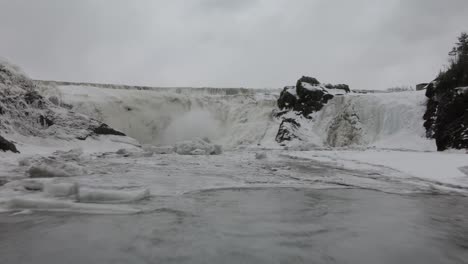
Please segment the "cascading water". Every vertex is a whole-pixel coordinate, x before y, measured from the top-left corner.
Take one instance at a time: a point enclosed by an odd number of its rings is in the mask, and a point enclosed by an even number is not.
[[[235,147],[240,145],[265,144],[273,143],[273,136],[267,139],[266,134],[276,132],[277,123],[272,117],[272,112],[276,105],[275,91],[269,93],[252,90],[241,89],[236,93],[236,89],[230,89],[223,93],[221,89],[196,88],[190,89],[171,88],[152,90],[108,89],[85,86],[59,86],[64,102],[71,104],[74,110],[104,121],[111,126],[124,132],[144,144],[164,145],[197,138],[207,138],[226,147]]]
[[[276,107],[277,90],[198,88],[176,88],[134,89],[127,87],[97,87],[86,85],[58,85],[63,101],[73,105],[73,110],[91,116],[108,124],[145,144],[165,145],[195,138],[207,138],[228,148],[244,145],[260,145],[266,147],[278,147],[274,140],[280,121],[273,118],[272,113]],[[373,94],[337,96],[333,99],[320,111],[312,115],[312,119],[301,119],[292,113],[288,114],[297,119],[301,124],[299,142],[286,143],[321,147],[327,146],[336,147],[369,147],[427,150],[434,150],[434,144],[425,138],[422,117],[425,107],[425,97],[419,92]]]

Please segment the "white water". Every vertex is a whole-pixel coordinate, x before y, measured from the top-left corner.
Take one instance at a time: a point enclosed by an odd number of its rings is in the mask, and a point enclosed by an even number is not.
[[[236,94],[234,89],[230,89],[228,93],[223,93],[218,89],[189,89],[181,90],[177,89],[155,90],[106,89],[87,86],[59,86],[64,101],[73,105],[73,110],[93,117],[102,121],[134,138],[145,144],[153,144],[160,145],[173,144],[179,141],[205,137],[227,147],[233,147],[241,145],[264,144],[272,144],[278,124],[272,117],[272,112],[276,104],[276,98],[268,93],[241,90]]]
[[[278,146],[274,141],[279,124],[272,116],[272,112],[276,107],[276,89],[269,93],[264,90],[229,89],[229,93],[219,89],[170,89],[142,90],[101,88],[88,86],[66,86],[59,86],[64,101],[73,105],[75,111],[94,117],[127,134],[145,144],[154,144],[158,145],[173,144],[179,141],[205,137],[227,147],[236,147],[242,145],[260,145],[268,147]],[[302,126],[298,132],[301,142],[291,142],[290,145],[306,145],[320,147],[326,146],[339,147],[368,147],[421,150],[435,150],[433,142],[425,139],[422,116],[425,108],[425,99],[423,94],[419,92],[393,93],[337,96],[332,100],[319,112],[315,113],[312,120],[298,119]]]

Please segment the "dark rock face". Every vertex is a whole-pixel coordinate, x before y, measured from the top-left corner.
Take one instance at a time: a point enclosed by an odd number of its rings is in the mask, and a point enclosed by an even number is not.
[[[280,109],[292,110],[301,113],[304,117],[308,117],[312,113],[321,110],[323,106],[335,96],[328,92],[328,89],[334,89],[343,90],[343,94],[350,92],[349,86],[345,84],[331,85],[332,84],[322,85],[316,78],[304,76],[297,81],[295,88],[294,86],[285,87],[281,93],[277,102]]]
[[[296,106],[297,102],[297,98],[295,94],[295,87],[293,86],[286,87],[285,86],[283,90],[280,94],[280,96],[277,102],[280,109],[288,109],[288,110],[292,109]]]
[[[19,153],[19,152],[16,147],[13,143],[7,140],[1,136],[0,137],[0,150],[4,151],[5,152],[10,151],[14,153]]]
[[[126,136],[125,134],[110,127],[106,124],[101,124],[100,126],[95,128],[91,131],[94,131],[92,132],[98,135],[113,135],[122,136]]]
[[[281,123],[277,134],[275,140],[279,143],[286,141],[290,141],[295,138],[297,138],[294,133],[300,126],[300,125],[295,119],[291,118],[285,118]]]
[[[441,151],[451,148],[458,149],[468,148],[468,93],[463,90],[454,88],[452,89],[440,89],[437,85],[437,80],[429,85],[426,92],[426,96],[429,98],[425,115],[424,116],[426,132],[427,136],[436,140],[437,148],[440,152]]]
[[[288,86],[283,89],[277,102],[279,108],[284,111],[279,112],[276,116],[283,119],[278,132],[276,139],[277,142],[289,141],[298,137],[294,136],[294,131],[301,126],[297,121],[292,118],[284,118],[283,116],[289,111],[295,111],[297,115],[310,119],[310,114],[321,110],[325,104],[335,96],[328,91],[330,89],[339,90],[343,90],[343,94],[350,92],[349,86],[345,84],[331,85],[332,84],[325,85],[321,85],[317,79],[312,77],[303,76],[297,81],[296,86]]]
[[[297,96],[298,94],[299,98],[304,99],[307,97],[311,99],[315,99],[316,100],[324,94],[320,92],[323,92],[321,88],[319,88],[320,82],[315,78],[304,76],[297,81],[296,86]],[[309,90],[304,87],[304,84],[308,84],[313,87],[317,87],[319,89],[315,90]]]

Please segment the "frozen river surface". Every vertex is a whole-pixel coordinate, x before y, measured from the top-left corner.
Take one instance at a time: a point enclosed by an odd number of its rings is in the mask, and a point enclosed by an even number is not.
[[[108,263],[426,263],[468,263],[468,198],[459,196],[423,195],[399,195],[360,189],[325,189],[319,190],[295,188],[228,188],[224,189],[195,192],[176,197],[160,197],[146,202],[163,205],[152,212],[134,215],[113,216],[66,214],[41,214],[10,216],[0,216],[0,249],[1,263],[9,264],[20,263],[48,264],[63,263],[75,264]]]

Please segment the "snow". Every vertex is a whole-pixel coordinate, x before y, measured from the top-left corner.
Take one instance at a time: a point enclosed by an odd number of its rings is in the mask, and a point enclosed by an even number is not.
[[[313,91],[324,91],[325,89],[320,85],[313,85],[306,82],[302,82],[302,87],[306,89],[306,90]]]
[[[338,166],[349,169],[362,168],[368,166],[384,166],[415,178],[429,181],[437,184],[446,185],[462,186],[468,189],[468,175],[463,172],[463,167],[468,166],[468,155],[464,153],[419,152],[397,151],[375,150],[360,151],[354,150],[338,150],[333,151],[312,151],[291,153],[290,155],[298,157],[316,160],[323,162],[331,162]]]
[[[297,97],[297,94],[296,87],[292,86],[294,87],[288,87],[286,90],[287,92],[296,97]]]

